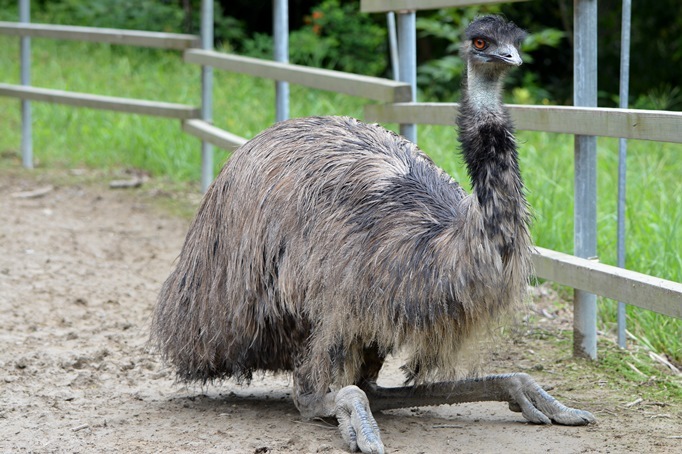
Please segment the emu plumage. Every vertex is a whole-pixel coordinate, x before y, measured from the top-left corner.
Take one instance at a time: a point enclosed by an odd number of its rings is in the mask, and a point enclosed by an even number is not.
[[[512,24],[492,15],[470,24],[462,51],[467,61],[467,83],[458,121],[463,155],[474,188],[470,196],[413,143],[377,125],[369,125],[347,117],[313,117],[280,122],[237,149],[207,192],[189,231],[176,267],[162,287],[153,320],[152,337],[182,380],[204,382],[229,378],[248,381],[255,370],[293,371],[295,403],[304,416],[337,416],[343,437],[353,450],[383,452],[383,444],[368,404],[378,409],[480,400],[503,400],[534,423],[584,424],[595,419],[588,412],[567,408],[548,395],[524,373],[424,385],[434,379],[453,380],[464,373],[460,369],[460,350],[477,330],[523,299],[530,272],[531,243],[528,227],[529,216],[519,169],[513,128],[500,99],[502,77],[509,66],[521,64],[518,49],[524,33]],[[384,390],[375,383],[385,356],[401,347],[410,353],[405,369],[410,386]]]

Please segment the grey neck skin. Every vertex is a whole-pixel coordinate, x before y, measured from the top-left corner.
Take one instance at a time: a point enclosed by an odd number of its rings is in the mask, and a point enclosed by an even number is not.
[[[475,112],[500,112],[502,109],[502,90],[504,71],[497,70],[488,70],[472,65],[467,65],[467,94],[469,103]]]

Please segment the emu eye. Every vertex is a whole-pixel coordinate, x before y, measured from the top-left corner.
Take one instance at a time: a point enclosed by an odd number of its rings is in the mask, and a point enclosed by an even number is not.
[[[473,46],[478,50],[482,50],[486,48],[488,45],[488,44],[484,39],[480,38],[477,38],[472,41]]]

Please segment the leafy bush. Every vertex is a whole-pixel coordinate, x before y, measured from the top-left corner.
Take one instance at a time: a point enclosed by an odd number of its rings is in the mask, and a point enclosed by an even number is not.
[[[18,12],[17,8],[18,2],[15,0],[0,0],[0,21],[18,21]]]
[[[139,0],[98,0],[86,2],[79,0],[63,0],[56,2],[48,2],[45,6],[45,13],[50,19],[50,23],[109,28],[131,29],[166,32],[176,32],[182,30],[184,14],[176,2],[169,1]]]
[[[256,33],[250,38],[244,39],[238,46],[234,46],[234,50],[242,54],[252,57],[270,59],[273,57],[274,49],[273,36],[263,33]]]
[[[200,13],[191,14],[192,10],[184,11],[179,2],[174,0],[95,0],[91,1],[75,0],[60,0],[56,1],[32,1],[32,21],[68,25],[180,33],[184,32],[198,34],[200,30]],[[244,23],[234,18],[225,16],[219,1],[214,1],[214,36],[216,41],[230,43],[239,42],[246,37]],[[0,20],[14,21],[18,18],[16,0],[0,0]],[[193,5],[193,10],[198,10],[198,5]]]
[[[380,76],[385,72],[387,65],[386,32],[384,28],[374,23],[370,17],[359,13],[357,3],[340,5],[339,0],[325,0],[318,6],[313,8],[310,14],[304,17],[304,26],[297,30],[291,31],[289,35],[289,54],[291,62],[307,66],[318,67],[368,75]],[[232,48],[239,53],[258,58],[273,58],[273,38],[267,33],[254,33],[252,37],[245,39],[239,43],[233,43]]]
[[[340,5],[339,0],[323,0],[304,21],[306,25],[290,34],[290,55],[292,62],[308,65],[370,75],[382,75],[387,68],[386,47],[386,28],[376,25],[368,15],[359,13],[359,2]]]
[[[662,84],[661,86],[651,89],[647,94],[641,95],[636,99],[632,107],[638,109],[671,110],[682,110],[682,89],[678,86],[672,86],[668,84]]]

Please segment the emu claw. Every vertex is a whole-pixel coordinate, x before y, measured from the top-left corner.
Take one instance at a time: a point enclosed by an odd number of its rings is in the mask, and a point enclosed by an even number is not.
[[[346,386],[339,391],[335,397],[336,409],[336,414],[339,424],[339,429],[343,438],[349,444],[351,451],[362,451],[363,453],[380,454],[384,454],[384,447],[381,440],[378,426],[370,410],[369,403],[365,393],[359,388],[355,386]]]
[[[528,421],[539,424],[551,424],[552,422],[563,425],[585,425],[590,423],[594,423],[596,419],[590,412],[568,407],[559,402],[545,391],[529,376],[525,374],[517,374],[514,378],[516,379],[513,387],[509,390],[511,395],[511,399],[509,405],[510,410],[520,412]]]

